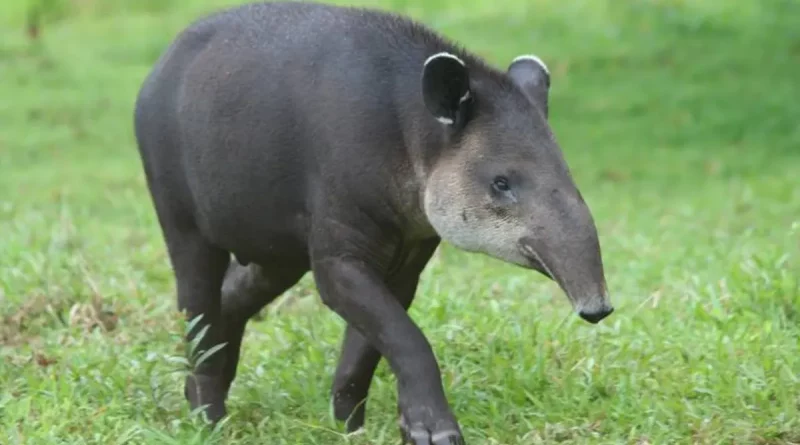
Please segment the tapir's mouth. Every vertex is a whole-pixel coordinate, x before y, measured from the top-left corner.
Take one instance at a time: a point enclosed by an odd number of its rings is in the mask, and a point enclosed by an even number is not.
[[[613,310],[607,293],[599,242],[592,224],[587,228],[572,230],[572,236],[565,242],[558,242],[564,238],[554,237],[552,232],[548,238],[541,233],[536,236],[524,236],[517,240],[517,250],[531,265],[530,267],[547,276],[557,283],[581,318],[591,323],[596,323],[611,314]],[[563,232],[554,234],[564,236]],[[592,223],[589,216],[587,222]]]
[[[539,272],[552,280],[557,281],[554,275],[535,250],[527,243],[520,243],[519,247],[521,252],[528,262],[529,267]]]

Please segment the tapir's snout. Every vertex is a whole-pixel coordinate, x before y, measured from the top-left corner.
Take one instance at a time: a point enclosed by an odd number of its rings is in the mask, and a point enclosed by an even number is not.
[[[572,208],[573,212],[565,214],[573,217],[556,220],[552,223],[531,231],[531,235],[522,237],[518,242],[519,251],[527,260],[527,266],[542,273],[557,282],[572,304],[574,309],[582,319],[592,324],[596,324],[613,313],[614,309],[608,296],[597,232],[587,207],[581,203]]]
[[[608,316],[615,311],[613,307],[607,304],[603,304],[599,309],[585,310],[579,310],[579,316],[583,319],[590,323],[595,324],[599,322]]]

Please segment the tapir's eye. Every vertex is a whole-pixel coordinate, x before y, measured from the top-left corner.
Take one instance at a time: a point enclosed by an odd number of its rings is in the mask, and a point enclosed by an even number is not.
[[[510,186],[509,186],[507,178],[506,178],[502,176],[499,176],[494,179],[493,183],[493,187],[497,190],[501,192],[506,192],[510,190]]]

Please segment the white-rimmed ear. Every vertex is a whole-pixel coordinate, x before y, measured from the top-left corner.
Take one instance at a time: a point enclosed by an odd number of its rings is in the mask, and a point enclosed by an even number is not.
[[[511,63],[508,69],[508,73],[511,78],[538,107],[539,105],[546,118],[548,115],[548,98],[550,83],[550,73],[548,68],[544,62],[538,57],[534,55],[523,55],[514,59]]]
[[[465,64],[459,57],[444,51],[431,56],[425,61],[422,71],[422,92],[424,103],[429,112],[440,122],[447,125],[455,125],[471,97],[468,69]]]

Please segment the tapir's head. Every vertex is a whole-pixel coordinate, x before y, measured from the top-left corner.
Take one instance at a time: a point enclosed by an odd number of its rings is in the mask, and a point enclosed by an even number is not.
[[[422,96],[427,110],[444,128],[444,147],[427,172],[424,194],[424,209],[429,222],[442,239],[464,250],[484,253],[502,260],[539,271],[557,282],[582,318],[594,324],[614,311],[608,297],[597,231],[591,213],[575,184],[548,122],[548,97],[550,75],[544,63],[535,56],[521,56],[514,60],[505,73],[491,70],[484,66],[472,67],[454,54],[441,53],[429,57],[422,68],[421,80]]]

